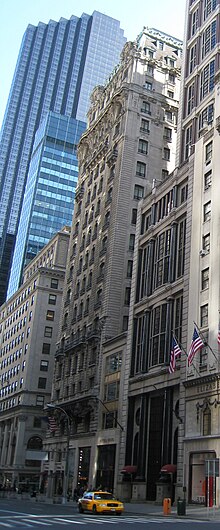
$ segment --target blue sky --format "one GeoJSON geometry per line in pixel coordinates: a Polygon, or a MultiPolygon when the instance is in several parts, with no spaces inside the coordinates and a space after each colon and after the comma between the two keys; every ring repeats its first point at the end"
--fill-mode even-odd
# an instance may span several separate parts
{"type": "Polygon", "coordinates": [[[30,23],[36,25],[41,21],[46,23],[51,19],[58,21],[61,17],[68,18],[72,15],[80,16],[84,12],[90,14],[95,10],[99,11],[119,20],[126,36],[128,40],[134,40],[144,26],[153,27],[179,38],[183,39],[185,8],[186,0],[157,0],[154,2],[151,0],[140,0],[136,2],[132,0],[82,0],[76,3],[72,0],[0,0],[0,70],[1,74],[0,89],[0,125],[1,125],[5,109],[22,37],[28,24],[30,23]]]}

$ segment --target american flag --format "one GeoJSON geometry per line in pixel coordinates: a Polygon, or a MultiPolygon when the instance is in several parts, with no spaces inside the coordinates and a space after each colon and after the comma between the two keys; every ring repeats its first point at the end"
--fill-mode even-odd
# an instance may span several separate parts
{"type": "Polygon", "coordinates": [[[217,339],[218,344],[220,345],[220,322],[219,325],[217,339]]]}
{"type": "Polygon", "coordinates": [[[169,373],[173,373],[175,371],[176,367],[176,358],[180,357],[181,355],[181,350],[174,336],[172,339],[171,351],[170,356],[169,373]]]}
{"type": "Polygon", "coordinates": [[[48,419],[49,429],[51,433],[56,431],[57,430],[57,426],[56,419],[55,420],[54,416],[49,416],[48,419]]]}
{"type": "Polygon", "coordinates": [[[197,351],[199,351],[204,345],[204,344],[201,338],[198,333],[196,328],[194,326],[194,330],[190,347],[188,355],[188,365],[189,367],[192,363],[195,355],[197,351]]]}

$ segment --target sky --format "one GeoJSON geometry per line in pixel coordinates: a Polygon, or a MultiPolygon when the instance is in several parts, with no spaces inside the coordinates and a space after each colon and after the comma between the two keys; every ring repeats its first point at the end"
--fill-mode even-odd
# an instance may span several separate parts
{"type": "Polygon", "coordinates": [[[94,10],[99,11],[120,21],[123,30],[127,40],[134,40],[144,27],[153,27],[180,39],[183,39],[185,10],[186,0],[139,0],[136,2],[133,0],[82,0],[76,3],[72,0],[0,0],[0,90],[0,127],[2,122],[21,42],[24,33],[28,24],[37,25],[39,21],[48,23],[50,19],[57,21],[62,17],[69,19],[73,15],[80,17],[83,12],[91,15],[94,10]]]}

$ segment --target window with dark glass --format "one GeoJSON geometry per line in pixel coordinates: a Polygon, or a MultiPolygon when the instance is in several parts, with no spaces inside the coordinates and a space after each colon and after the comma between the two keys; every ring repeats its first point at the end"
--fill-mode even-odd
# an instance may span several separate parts
{"type": "Polygon", "coordinates": [[[209,269],[207,266],[207,268],[202,270],[201,273],[201,286],[202,290],[208,289],[209,287],[209,269]]]}
{"type": "Polygon", "coordinates": [[[206,95],[212,91],[214,87],[215,67],[215,62],[213,59],[209,64],[204,67],[200,75],[200,101],[202,101],[206,95]]]}
{"type": "Polygon", "coordinates": [[[205,250],[208,254],[210,251],[210,233],[207,234],[203,236],[203,242],[202,240],[203,245],[202,246],[203,250],[205,250]]]}
{"type": "Polygon", "coordinates": [[[155,247],[154,271],[154,288],[160,287],[162,285],[168,282],[169,275],[170,253],[170,229],[158,235],[156,240],[155,247]]]}
{"type": "Polygon", "coordinates": [[[129,306],[130,302],[131,287],[130,289],[130,287],[126,287],[125,290],[124,304],[128,306],[129,306]]]}
{"type": "Polygon", "coordinates": [[[144,194],[144,187],[136,184],[134,187],[134,199],[139,200],[141,200],[143,198],[144,194]]]}
{"type": "Polygon", "coordinates": [[[120,352],[118,352],[111,355],[110,355],[106,358],[105,371],[105,375],[111,374],[119,371],[120,369],[121,371],[122,357],[122,353],[120,352]]]}
{"type": "Polygon", "coordinates": [[[127,267],[127,278],[131,278],[132,276],[133,265],[133,261],[132,260],[128,260],[127,267]]]}
{"type": "Polygon", "coordinates": [[[105,384],[104,393],[104,401],[113,401],[118,399],[119,395],[119,381],[114,381],[116,382],[112,382],[105,384]]]}
{"type": "Polygon", "coordinates": [[[186,221],[185,219],[179,223],[178,228],[177,252],[177,278],[180,278],[184,273],[185,253],[185,248],[186,228],[186,221]]]}
{"type": "Polygon", "coordinates": [[[137,219],[137,209],[135,208],[133,208],[132,211],[131,224],[136,225],[137,219]]]}
{"type": "Polygon", "coordinates": [[[42,353],[45,354],[50,354],[50,347],[51,347],[50,343],[43,343],[42,348],[42,353]]]}
{"type": "Polygon", "coordinates": [[[200,323],[201,327],[208,327],[208,304],[204,304],[206,305],[201,306],[200,311],[200,323]]]}
{"type": "Polygon", "coordinates": [[[52,278],[51,281],[51,288],[56,289],[58,289],[58,282],[59,284],[58,279],[52,278]]]}
{"type": "Polygon", "coordinates": [[[135,240],[135,234],[130,234],[129,243],[129,250],[132,251],[134,250],[135,240]]]}
{"type": "Polygon", "coordinates": [[[46,337],[51,338],[52,336],[52,334],[53,328],[48,326],[45,326],[44,335],[46,337]]]}
{"type": "Polygon", "coordinates": [[[208,202],[204,204],[204,222],[209,221],[211,218],[211,201],[208,201],[208,202]]]}
{"type": "Polygon", "coordinates": [[[150,349],[150,365],[153,366],[164,363],[165,359],[165,336],[166,330],[167,310],[167,306],[168,305],[164,304],[152,310],[152,324],[151,328],[150,349]]]}
{"type": "Polygon", "coordinates": [[[44,360],[41,360],[40,365],[40,371],[48,371],[49,362],[44,360]]]}
{"type": "Polygon", "coordinates": [[[208,405],[206,405],[206,407],[204,411],[203,412],[203,436],[206,436],[211,435],[211,411],[208,405]]]}
{"type": "Polygon", "coordinates": [[[142,139],[139,139],[138,150],[139,153],[146,154],[148,153],[148,142],[142,139]]]}
{"type": "Polygon", "coordinates": [[[141,112],[148,114],[151,114],[150,109],[150,103],[146,101],[142,101],[141,112]]]}
{"type": "Polygon", "coordinates": [[[52,294],[49,294],[48,303],[51,305],[56,305],[57,296],[52,294]]]}
{"type": "Polygon", "coordinates": [[[45,378],[39,377],[38,382],[38,388],[45,389],[46,387],[47,379],[45,378]]]}
{"type": "Polygon", "coordinates": [[[146,164],[139,161],[137,163],[136,172],[136,176],[143,178],[145,178],[146,172],[146,164]]]}
{"type": "Polygon", "coordinates": [[[52,320],[54,320],[55,312],[51,310],[47,310],[46,316],[46,320],[54,321],[52,320]]]}

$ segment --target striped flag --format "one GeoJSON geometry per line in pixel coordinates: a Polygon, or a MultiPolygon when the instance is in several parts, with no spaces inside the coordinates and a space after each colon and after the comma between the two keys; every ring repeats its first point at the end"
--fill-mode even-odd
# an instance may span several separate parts
{"type": "Polygon", "coordinates": [[[56,431],[57,430],[57,426],[56,419],[55,420],[54,416],[49,416],[48,419],[49,429],[51,433],[56,431]]]}
{"type": "Polygon", "coordinates": [[[170,356],[169,373],[173,373],[175,371],[176,367],[176,359],[181,356],[181,350],[174,336],[172,339],[171,351],[170,356]]]}
{"type": "Polygon", "coordinates": [[[220,322],[219,324],[218,330],[217,341],[220,346],[220,322]]]}
{"type": "Polygon", "coordinates": [[[188,365],[189,367],[192,363],[195,355],[197,351],[199,351],[204,345],[204,344],[201,338],[198,333],[196,328],[194,326],[194,330],[190,347],[188,355],[188,365]]]}

